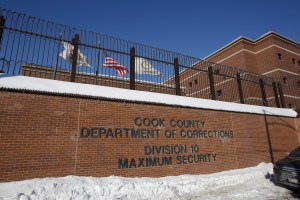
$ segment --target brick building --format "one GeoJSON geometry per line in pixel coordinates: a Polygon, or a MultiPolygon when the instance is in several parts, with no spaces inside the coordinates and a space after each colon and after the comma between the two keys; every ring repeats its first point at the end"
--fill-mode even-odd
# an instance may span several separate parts
{"type": "Polygon", "coordinates": [[[204,58],[204,60],[223,65],[235,67],[251,72],[271,77],[282,83],[284,91],[284,95],[287,107],[299,109],[300,105],[298,102],[300,98],[299,88],[300,86],[300,44],[275,32],[269,32],[254,40],[244,37],[240,37],[218,50],[204,58]]]}

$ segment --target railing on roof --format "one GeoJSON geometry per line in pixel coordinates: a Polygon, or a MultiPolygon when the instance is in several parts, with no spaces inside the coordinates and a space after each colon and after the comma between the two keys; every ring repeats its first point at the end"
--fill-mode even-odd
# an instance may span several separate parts
{"type": "Polygon", "coordinates": [[[153,47],[90,31],[75,28],[61,24],[54,23],[47,20],[29,16],[4,9],[0,9],[0,70],[12,75],[21,75],[99,85],[155,92],[199,98],[257,105],[261,105],[277,107],[285,107],[282,90],[276,81],[268,77],[252,73],[235,68],[205,61],[200,59],[153,47]]]}

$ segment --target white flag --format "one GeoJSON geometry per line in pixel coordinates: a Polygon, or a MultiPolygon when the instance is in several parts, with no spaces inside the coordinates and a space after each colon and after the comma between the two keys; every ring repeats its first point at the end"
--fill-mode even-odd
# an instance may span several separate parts
{"type": "MultiPolygon", "coordinates": [[[[74,46],[69,43],[63,41],[62,43],[64,48],[62,52],[58,55],[60,56],[64,59],[71,63],[72,63],[73,58],[73,54],[74,46]]],[[[92,67],[88,64],[88,60],[87,57],[82,54],[78,48],[77,65],[78,66],[85,66],[92,67]]]]}
{"type": "Polygon", "coordinates": [[[135,73],[138,74],[146,74],[159,76],[163,76],[163,74],[159,71],[151,66],[151,65],[148,60],[144,59],[145,58],[135,57],[135,73]]]}

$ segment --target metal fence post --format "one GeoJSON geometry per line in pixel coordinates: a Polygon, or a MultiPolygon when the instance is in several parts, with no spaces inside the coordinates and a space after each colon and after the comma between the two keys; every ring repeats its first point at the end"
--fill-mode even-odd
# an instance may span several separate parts
{"type": "Polygon", "coordinates": [[[77,63],[78,51],[79,38],[79,34],[76,34],[74,40],[73,38],[72,44],[74,48],[73,49],[72,64],[71,78],[70,80],[71,82],[75,82],[76,76],[77,63]]]}
{"type": "Polygon", "coordinates": [[[276,82],[272,82],[273,89],[276,105],[279,109],[280,107],[280,105],[278,95],[277,89],[276,82]]]}
{"type": "Polygon", "coordinates": [[[261,91],[262,98],[263,100],[263,104],[264,106],[268,106],[267,97],[266,99],[266,94],[265,90],[264,83],[263,79],[259,79],[259,83],[261,91]]]}
{"type": "Polygon", "coordinates": [[[131,90],[135,90],[135,47],[132,47],[130,50],[130,88],[131,90]]]}
{"type": "Polygon", "coordinates": [[[174,62],[175,78],[176,94],[176,95],[181,96],[180,84],[179,69],[179,65],[178,58],[174,58],[174,62]]]}
{"type": "Polygon", "coordinates": [[[210,87],[211,98],[212,100],[216,100],[215,88],[214,83],[213,71],[212,66],[209,66],[208,68],[208,72],[210,87]]]}
{"type": "Polygon", "coordinates": [[[0,21],[0,50],[1,48],[3,34],[4,30],[3,32],[5,24],[5,20],[4,16],[1,16],[0,21]]]}
{"type": "Polygon", "coordinates": [[[278,82],[278,86],[279,94],[281,102],[282,109],[283,108],[287,107],[285,105],[285,103],[284,96],[282,86],[280,82],[278,82]]]}
{"type": "Polygon", "coordinates": [[[243,93],[242,84],[240,76],[240,73],[237,73],[237,80],[239,95],[241,105],[242,104],[244,104],[244,98],[243,93]]]}

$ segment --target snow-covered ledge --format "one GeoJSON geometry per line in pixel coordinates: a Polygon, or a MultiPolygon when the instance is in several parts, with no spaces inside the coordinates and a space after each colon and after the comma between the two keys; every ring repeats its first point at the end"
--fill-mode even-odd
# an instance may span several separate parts
{"type": "Polygon", "coordinates": [[[40,92],[47,92],[57,94],[68,94],[86,96],[90,96],[109,99],[152,103],[170,105],[216,110],[237,112],[246,113],[262,114],[279,116],[296,117],[297,113],[291,109],[266,107],[250,105],[211,100],[188,97],[171,95],[158,93],[139,91],[109,87],[61,81],[21,76],[12,76],[4,74],[0,74],[0,89],[9,89],[24,90],[40,92]]]}

